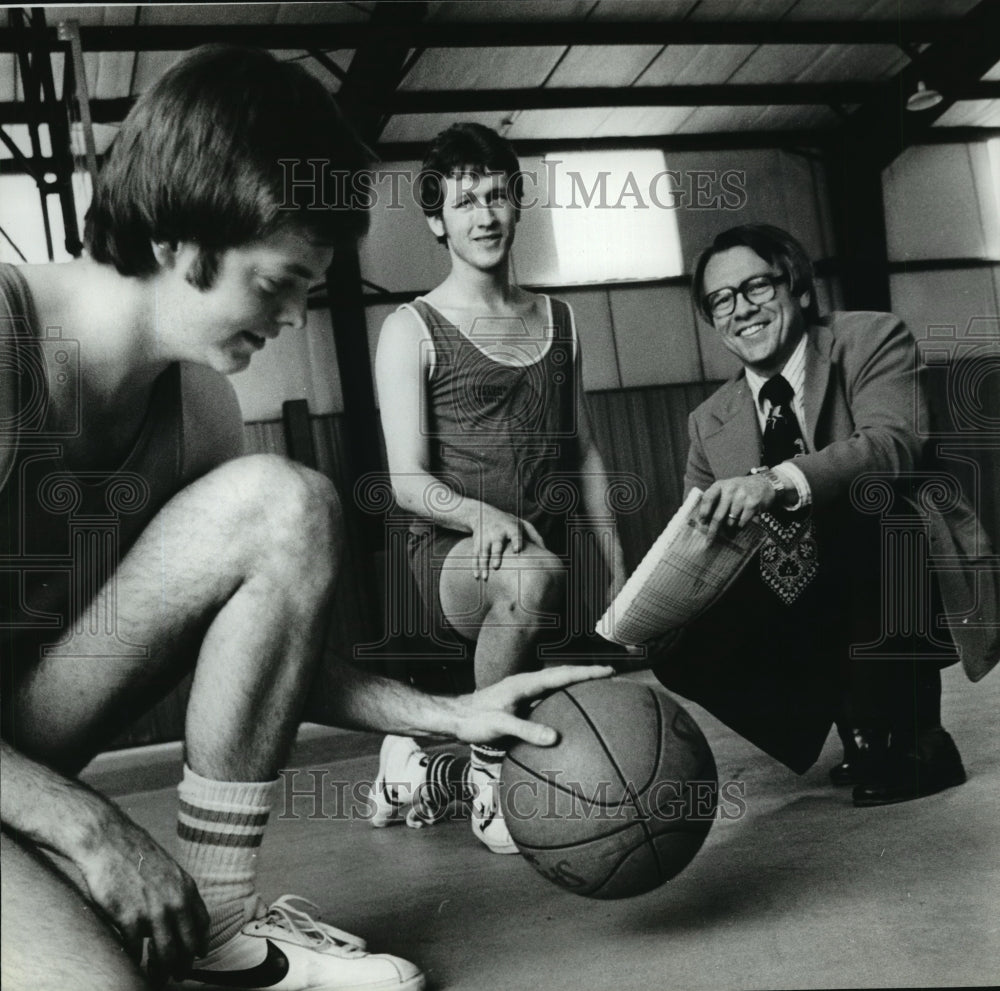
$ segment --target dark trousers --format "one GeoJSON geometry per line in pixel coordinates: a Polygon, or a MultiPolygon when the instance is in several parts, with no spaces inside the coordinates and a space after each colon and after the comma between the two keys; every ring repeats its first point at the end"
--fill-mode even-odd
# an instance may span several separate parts
{"type": "Polygon", "coordinates": [[[756,559],[750,561],[719,602],[686,628],[674,647],[653,666],[654,673],[667,688],[697,703],[747,739],[795,771],[803,773],[817,758],[844,696],[843,653],[833,617],[817,584],[810,585],[795,604],[787,607],[761,580],[756,559]]]}
{"type": "Polygon", "coordinates": [[[897,738],[912,738],[924,730],[940,725],[940,667],[955,661],[954,651],[928,657],[920,644],[887,643],[881,652],[902,655],[890,660],[876,654],[852,660],[852,647],[878,642],[882,625],[882,574],[878,557],[879,537],[873,526],[855,522],[845,528],[842,523],[820,530],[820,572],[794,604],[787,605],[760,579],[759,562],[751,559],[721,599],[683,632],[673,647],[653,664],[654,673],[667,688],[699,704],[745,738],[800,774],[815,762],[835,721],[843,733],[856,726],[890,732],[897,738]]]}

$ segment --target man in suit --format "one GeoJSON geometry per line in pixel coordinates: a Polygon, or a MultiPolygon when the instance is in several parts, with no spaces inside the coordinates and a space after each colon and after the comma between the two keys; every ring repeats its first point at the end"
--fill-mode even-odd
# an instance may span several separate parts
{"type": "MultiPolygon", "coordinates": [[[[717,603],[689,626],[654,669],[665,686],[697,702],[799,774],[814,764],[834,721],[845,744],[845,761],[830,773],[835,783],[852,784],[854,805],[869,806],[914,799],[964,782],[965,774],[957,748],[940,723],[940,669],[960,656],[946,635],[920,639],[884,633],[884,586],[917,577],[884,570],[879,519],[864,509],[857,485],[877,477],[897,501],[907,498],[925,462],[917,427],[925,405],[914,340],[899,319],[888,313],[842,312],[820,317],[809,259],[801,245],[785,231],[766,225],[745,225],[721,233],[699,259],[692,279],[695,305],[744,368],[692,413],[684,494],[696,487],[703,491],[696,515],[713,538],[721,529],[760,525],[766,533],[761,548],[717,603]]],[[[980,677],[997,658],[993,643],[989,659],[962,654],[971,677],[980,677]]],[[[936,586],[926,604],[932,620],[943,612],[936,586]]]]}

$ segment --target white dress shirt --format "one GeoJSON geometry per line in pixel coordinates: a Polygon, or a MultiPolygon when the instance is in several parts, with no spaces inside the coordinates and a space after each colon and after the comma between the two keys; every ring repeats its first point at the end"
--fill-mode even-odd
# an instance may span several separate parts
{"type": "MultiPolygon", "coordinates": [[[[804,333],[780,372],[793,390],[792,407],[802,432],[803,442],[808,452],[808,442],[805,436],[803,394],[805,370],[806,337],[804,333]]],[[[778,477],[797,492],[797,501],[788,509],[797,509],[811,504],[811,490],[805,476],[792,459],[781,463],[773,468],[778,477]]],[[[761,389],[768,379],[747,367],[744,372],[752,393],[760,427],[763,434],[772,404],[769,400],[760,398],[761,389]]]]}

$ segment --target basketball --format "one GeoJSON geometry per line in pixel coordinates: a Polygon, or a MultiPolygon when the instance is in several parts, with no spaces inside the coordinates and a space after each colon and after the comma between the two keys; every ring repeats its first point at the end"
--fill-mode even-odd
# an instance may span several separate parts
{"type": "Polygon", "coordinates": [[[534,709],[531,719],[555,728],[561,736],[555,747],[539,747],[520,742],[508,752],[503,768],[500,798],[508,829],[521,854],[545,878],[568,891],[598,899],[627,898],[650,891],[677,875],[690,863],[702,845],[714,819],[718,798],[718,781],[714,758],[701,730],[689,714],[662,690],[629,679],[580,683],[553,693],[534,709]]]}

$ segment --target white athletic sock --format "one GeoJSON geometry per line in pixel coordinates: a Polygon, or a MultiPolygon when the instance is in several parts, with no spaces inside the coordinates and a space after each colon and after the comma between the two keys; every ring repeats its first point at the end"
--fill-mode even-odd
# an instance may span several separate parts
{"type": "Polygon", "coordinates": [[[255,880],[258,853],[273,800],[277,781],[247,783],[209,780],[201,777],[185,765],[183,779],[178,788],[180,802],[178,820],[179,853],[178,862],[195,880],[210,917],[208,949],[213,950],[234,936],[253,914],[257,899],[255,880]]]}
{"type": "MultiPolygon", "coordinates": [[[[503,761],[506,755],[506,751],[498,748],[480,744],[470,745],[469,783],[474,786],[477,782],[477,775],[485,775],[494,780],[499,781],[503,761]]],[[[473,786],[473,796],[476,790],[473,786]]]]}

